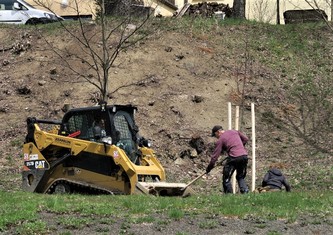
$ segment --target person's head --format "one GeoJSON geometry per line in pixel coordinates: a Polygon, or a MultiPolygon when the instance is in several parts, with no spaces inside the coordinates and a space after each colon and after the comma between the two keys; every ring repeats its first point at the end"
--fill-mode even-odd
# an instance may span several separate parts
{"type": "Polygon", "coordinates": [[[211,136],[214,137],[219,138],[220,136],[223,132],[223,127],[219,125],[215,125],[212,129],[212,131],[211,136]]]}
{"type": "Polygon", "coordinates": [[[95,119],[93,125],[96,126],[100,126],[101,128],[105,128],[105,122],[103,118],[99,117],[95,117],[95,119]]]}
{"type": "Polygon", "coordinates": [[[273,168],[278,169],[284,169],[285,168],[285,164],[278,162],[273,162],[275,163],[271,163],[269,166],[269,169],[275,169],[273,168]]]}

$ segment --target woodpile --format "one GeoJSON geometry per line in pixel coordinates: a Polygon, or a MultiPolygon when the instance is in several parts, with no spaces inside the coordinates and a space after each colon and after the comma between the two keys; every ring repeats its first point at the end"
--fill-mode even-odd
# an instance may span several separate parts
{"type": "Polygon", "coordinates": [[[231,17],[232,13],[232,9],[230,8],[228,4],[226,4],[214,2],[206,3],[208,2],[203,2],[193,5],[188,5],[186,10],[184,11],[183,11],[182,15],[187,15],[197,17],[197,16],[206,17],[214,17],[216,14],[216,12],[223,12],[225,15],[225,17],[231,17]]]}
{"type": "Polygon", "coordinates": [[[283,13],[285,24],[301,23],[305,23],[322,21],[326,22],[328,19],[328,17],[324,10],[316,9],[306,9],[304,10],[290,10],[286,11],[283,13]]]}

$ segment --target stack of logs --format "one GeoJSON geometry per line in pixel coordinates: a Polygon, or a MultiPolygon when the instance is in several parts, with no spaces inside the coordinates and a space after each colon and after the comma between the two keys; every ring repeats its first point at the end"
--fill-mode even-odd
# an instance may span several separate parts
{"type": "Polygon", "coordinates": [[[232,13],[232,8],[230,8],[228,4],[220,4],[216,2],[206,3],[208,2],[204,2],[193,5],[190,5],[184,14],[185,15],[194,16],[209,17],[213,17],[215,14],[215,12],[221,12],[221,11],[225,13],[225,17],[231,17],[232,13]]]}

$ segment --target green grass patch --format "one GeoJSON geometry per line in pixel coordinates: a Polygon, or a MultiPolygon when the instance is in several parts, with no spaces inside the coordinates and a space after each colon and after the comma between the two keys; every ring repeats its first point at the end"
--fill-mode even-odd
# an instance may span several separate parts
{"type": "Polygon", "coordinates": [[[215,228],[217,222],[212,219],[209,215],[237,217],[242,219],[255,218],[259,221],[283,219],[292,224],[299,216],[308,215],[315,219],[311,222],[315,224],[319,221],[323,221],[328,217],[333,216],[333,202],[332,191],[322,192],[315,191],[286,193],[282,192],[240,195],[225,195],[221,194],[205,195],[199,195],[186,198],[174,197],[154,197],[141,195],[125,196],[110,196],[106,195],[100,196],[72,195],[49,195],[20,192],[6,192],[0,191],[0,230],[5,231],[8,226],[18,225],[18,233],[24,229],[32,233],[36,230],[47,231],[48,225],[43,213],[49,213],[51,217],[57,218],[58,223],[68,229],[79,229],[94,223],[106,224],[119,222],[119,218],[126,218],[122,226],[124,230],[133,223],[159,223],[156,216],[162,216],[166,220],[179,220],[188,216],[193,217],[205,214],[208,220],[199,226],[205,228],[215,228]]]}
{"type": "Polygon", "coordinates": [[[43,234],[50,234],[50,231],[47,225],[44,221],[40,220],[36,220],[38,221],[29,221],[22,224],[18,226],[18,227],[16,230],[16,234],[28,235],[43,234]]]}
{"type": "Polygon", "coordinates": [[[64,227],[64,228],[69,229],[78,229],[83,228],[83,227],[88,225],[91,224],[92,219],[90,218],[84,218],[78,217],[80,218],[69,216],[62,216],[58,218],[57,219],[58,223],[64,227]]]}
{"type": "MultiPolygon", "coordinates": [[[[38,218],[37,214],[38,208],[38,202],[32,198],[35,198],[33,194],[11,193],[5,192],[0,192],[0,204],[1,202],[0,211],[0,231],[4,230],[5,227],[12,224],[15,224],[21,221],[24,222],[27,218],[32,221],[36,220],[38,218]]],[[[27,225],[30,226],[30,224],[27,225]]]]}
{"type": "Polygon", "coordinates": [[[177,208],[171,208],[168,212],[168,214],[170,218],[175,220],[179,220],[184,217],[184,212],[181,210],[177,208]]]}
{"type": "Polygon", "coordinates": [[[207,220],[199,223],[199,228],[204,229],[212,229],[217,228],[219,224],[218,221],[214,220],[207,220]]]}

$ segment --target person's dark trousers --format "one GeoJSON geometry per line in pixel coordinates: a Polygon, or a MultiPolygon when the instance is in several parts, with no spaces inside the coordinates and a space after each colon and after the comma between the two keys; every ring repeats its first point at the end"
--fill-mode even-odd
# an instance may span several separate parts
{"type": "Polygon", "coordinates": [[[248,158],[245,154],[244,156],[236,157],[228,157],[228,158],[225,165],[223,169],[223,187],[224,193],[233,193],[232,189],[231,178],[235,170],[237,171],[236,177],[241,194],[242,193],[246,193],[249,191],[247,186],[245,182],[245,179],[247,171],[248,158]]]}

